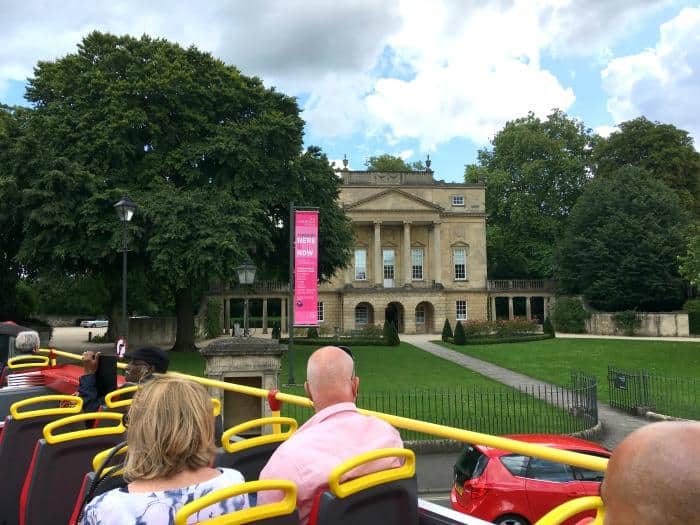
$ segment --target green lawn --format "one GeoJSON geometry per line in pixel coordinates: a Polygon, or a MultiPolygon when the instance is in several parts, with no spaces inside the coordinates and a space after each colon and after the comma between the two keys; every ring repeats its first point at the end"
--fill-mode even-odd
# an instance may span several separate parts
{"type": "Polygon", "coordinates": [[[686,378],[700,378],[700,343],[681,342],[587,339],[551,339],[527,343],[514,343],[495,345],[472,345],[458,346],[447,343],[439,343],[459,352],[517,371],[535,378],[558,384],[569,384],[571,370],[580,370],[597,377],[599,384],[598,393],[600,401],[609,402],[609,393],[607,379],[607,370],[608,364],[622,369],[644,369],[655,375],[686,378]]]}

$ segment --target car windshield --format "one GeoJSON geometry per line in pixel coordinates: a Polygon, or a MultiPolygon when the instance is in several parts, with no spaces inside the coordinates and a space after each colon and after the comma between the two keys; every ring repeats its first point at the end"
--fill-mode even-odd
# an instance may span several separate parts
{"type": "Polygon", "coordinates": [[[455,481],[457,484],[461,485],[467,480],[480,476],[483,472],[485,467],[488,462],[488,457],[482,454],[476,447],[469,445],[463,449],[457,462],[454,467],[455,481]]]}

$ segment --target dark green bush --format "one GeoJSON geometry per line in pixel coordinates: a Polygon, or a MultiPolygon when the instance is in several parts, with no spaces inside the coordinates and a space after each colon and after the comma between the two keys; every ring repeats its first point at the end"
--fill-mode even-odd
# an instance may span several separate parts
{"type": "Polygon", "coordinates": [[[692,299],[687,301],[684,305],[684,309],[688,312],[689,326],[689,332],[692,334],[700,334],[700,299],[692,299]]]}
{"type": "Polygon", "coordinates": [[[511,336],[494,336],[482,337],[466,338],[464,345],[476,345],[499,344],[508,343],[527,342],[545,340],[555,337],[550,334],[529,334],[531,335],[511,336]]]}
{"type": "Polygon", "coordinates": [[[466,336],[464,328],[461,321],[457,321],[457,323],[454,332],[454,344],[462,345],[466,344],[466,336]]]}
{"type": "Polygon", "coordinates": [[[272,327],[271,336],[272,339],[279,339],[281,334],[280,322],[274,322],[272,327]]]}
{"type": "Polygon", "coordinates": [[[392,346],[397,346],[401,343],[395,325],[385,320],[383,328],[383,337],[387,345],[392,346]]]}
{"type": "MultiPolygon", "coordinates": [[[[319,347],[324,346],[342,344],[340,345],[363,346],[390,346],[382,339],[346,338],[342,337],[338,339],[334,338],[327,338],[319,337],[318,339],[300,338],[299,339],[295,338],[294,343],[295,346],[305,345],[306,346],[315,346],[319,347]]],[[[288,338],[280,338],[279,341],[282,344],[288,344],[288,338]]]]}
{"type": "Polygon", "coordinates": [[[316,327],[308,327],[306,337],[308,338],[312,338],[316,339],[319,337],[318,330],[316,327]]]}
{"type": "Polygon", "coordinates": [[[623,332],[624,335],[630,336],[634,335],[635,331],[641,326],[642,320],[641,316],[636,310],[626,310],[613,314],[612,318],[616,328],[623,332]]]}
{"type": "Polygon", "coordinates": [[[585,310],[581,301],[579,298],[565,297],[557,297],[552,315],[552,322],[557,331],[568,333],[584,333],[586,329],[585,321],[590,318],[591,313],[585,310]]]}
{"type": "Polygon", "coordinates": [[[441,335],[442,341],[448,342],[453,336],[453,334],[449,319],[446,318],[443,326],[442,333],[442,337],[441,335]]]}
{"type": "Polygon", "coordinates": [[[207,305],[205,330],[207,338],[212,338],[219,337],[222,333],[222,328],[220,322],[221,302],[217,300],[209,300],[207,305]]]}
{"type": "Polygon", "coordinates": [[[555,330],[553,325],[550,319],[548,318],[544,320],[543,327],[543,332],[544,334],[548,334],[554,337],[555,335],[555,330]]]}

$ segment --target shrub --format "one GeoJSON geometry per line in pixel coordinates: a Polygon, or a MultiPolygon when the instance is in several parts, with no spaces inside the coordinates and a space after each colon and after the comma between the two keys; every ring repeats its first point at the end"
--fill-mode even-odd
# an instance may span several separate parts
{"type": "Polygon", "coordinates": [[[205,330],[207,338],[212,338],[219,337],[222,333],[222,328],[220,322],[221,302],[216,300],[210,300],[207,305],[205,324],[205,330]]]}
{"type": "Polygon", "coordinates": [[[585,321],[590,318],[590,313],[584,309],[582,302],[578,298],[566,297],[557,297],[552,315],[552,321],[555,328],[560,332],[573,333],[585,333],[585,321]]]}
{"type": "Polygon", "coordinates": [[[370,338],[376,338],[378,339],[384,336],[384,329],[378,325],[371,324],[367,324],[361,329],[361,333],[362,337],[370,338]]]}
{"type": "Polygon", "coordinates": [[[318,338],[319,336],[318,331],[316,327],[309,327],[307,330],[306,338],[318,338]]]}
{"type": "Polygon", "coordinates": [[[272,339],[280,339],[281,331],[280,323],[278,322],[274,322],[272,328],[272,330],[271,335],[272,339]]]}
{"type": "Polygon", "coordinates": [[[450,340],[453,336],[453,334],[449,319],[446,318],[443,326],[441,339],[446,342],[450,340]]]}
{"type": "Polygon", "coordinates": [[[494,336],[467,338],[465,344],[468,345],[502,344],[506,343],[529,342],[550,339],[554,336],[547,334],[529,334],[531,335],[509,336],[502,337],[498,336],[494,337],[494,336]]]}
{"type": "Polygon", "coordinates": [[[692,334],[700,334],[700,299],[693,299],[687,301],[684,305],[684,309],[688,311],[689,327],[689,332],[692,334]]]}
{"type": "Polygon", "coordinates": [[[392,346],[397,346],[401,343],[395,325],[385,320],[383,330],[383,336],[385,341],[387,345],[392,346]]]}
{"type": "Polygon", "coordinates": [[[613,314],[612,318],[618,330],[622,331],[624,335],[630,336],[634,335],[635,331],[641,326],[642,319],[640,314],[634,310],[626,310],[613,314]]]}
{"type": "Polygon", "coordinates": [[[548,334],[554,337],[555,336],[555,332],[554,327],[550,319],[549,318],[545,319],[545,320],[543,324],[543,330],[544,334],[548,334]]]}
{"type": "Polygon", "coordinates": [[[489,321],[485,321],[467,320],[462,326],[464,330],[465,336],[470,337],[480,335],[488,336],[493,330],[493,323],[489,321]]]}
{"type": "Polygon", "coordinates": [[[457,321],[454,333],[454,344],[460,345],[464,345],[466,342],[466,336],[465,332],[464,327],[461,322],[462,321],[457,321]]]}

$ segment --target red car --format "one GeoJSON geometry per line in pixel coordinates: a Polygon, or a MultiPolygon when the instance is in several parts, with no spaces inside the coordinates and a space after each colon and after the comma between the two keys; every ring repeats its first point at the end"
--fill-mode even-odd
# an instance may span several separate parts
{"type": "MultiPolygon", "coordinates": [[[[598,495],[599,485],[603,478],[603,472],[593,471],[518,454],[503,450],[477,445],[469,445],[462,451],[454,468],[454,482],[450,497],[452,506],[456,510],[499,525],[531,525],[552,509],[569,500],[585,496],[598,495]]],[[[611,452],[592,442],[566,436],[541,434],[526,434],[505,436],[520,441],[608,458],[611,452]]],[[[564,523],[573,524],[588,515],[594,516],[592,512],[580,514],[564,523]]]]}

